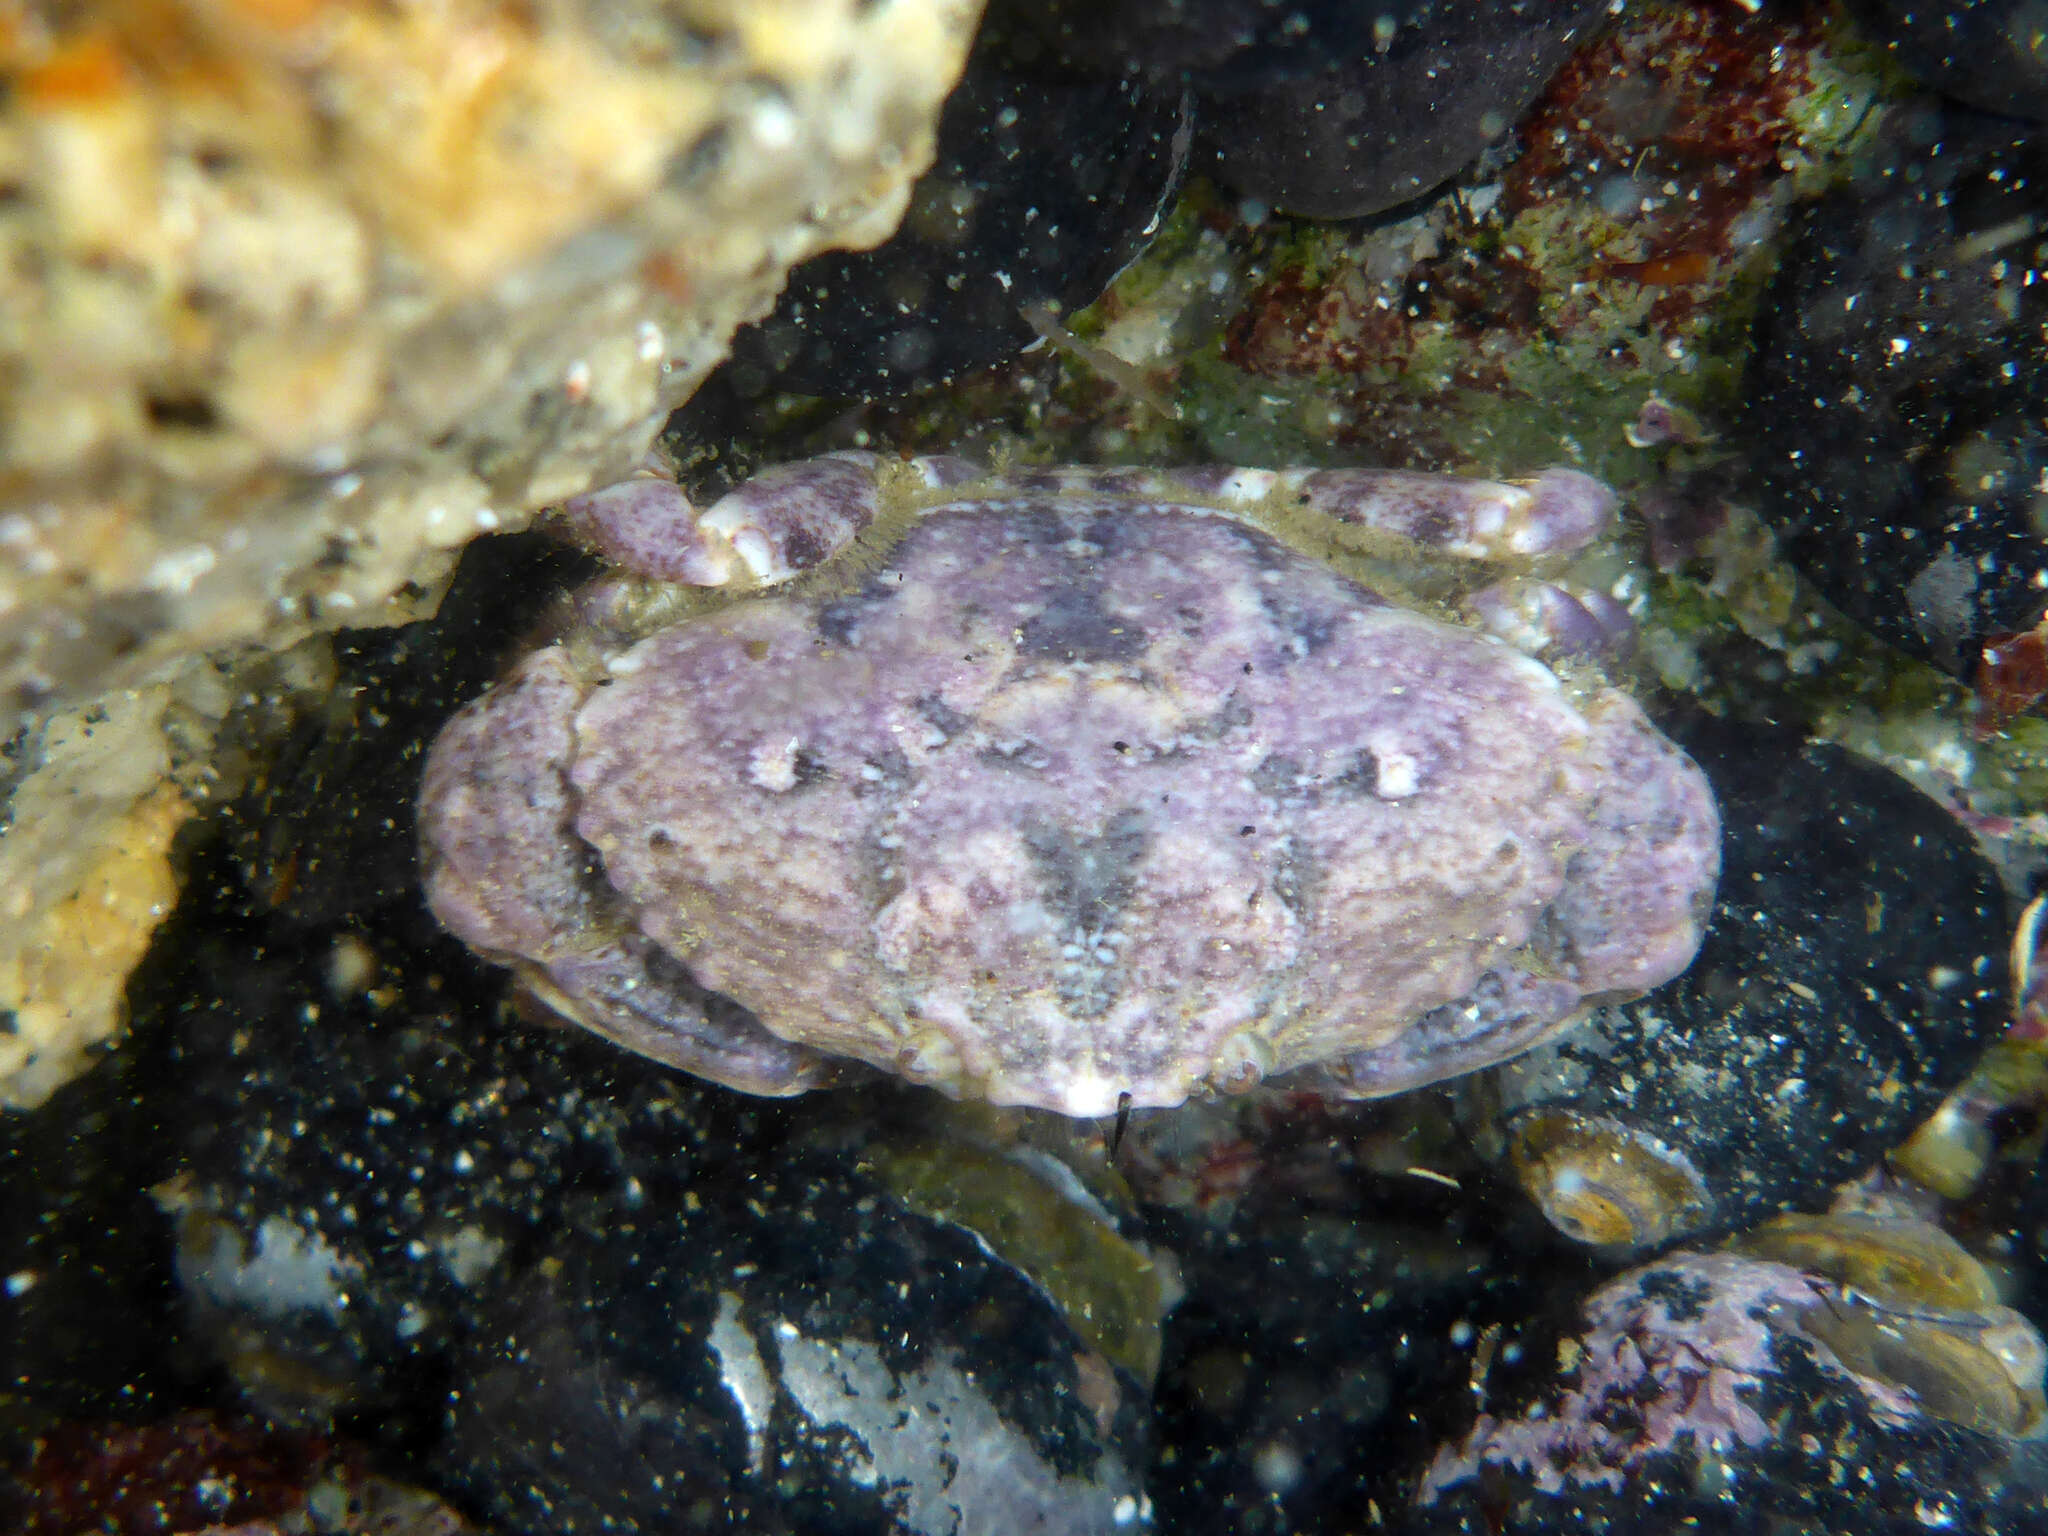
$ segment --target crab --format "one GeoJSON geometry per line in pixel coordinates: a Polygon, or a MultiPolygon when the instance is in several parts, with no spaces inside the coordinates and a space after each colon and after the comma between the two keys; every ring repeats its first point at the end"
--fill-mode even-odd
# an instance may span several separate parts
{"type": "Polygon", "coordinates": [[[1380,470],[990,470],[953,456],[892,460],[846,452],[770,470],[701,511],[668,479],[638,478],[570,503],[567,521],[639,575],[602,579],[575,601],[576,620],[453,718],[430,749],[419,806],[425,892],[441,923],[564,1017],[643,1054],[751,1094],[793,1094],[874,1071],[968,1097],[1086,1117],[1246,1088],[1278,1073],[1342,1097],[1383,1096],[1471,1071],[1531,1048],[1601,1002],[1644,992],[1684,970],[1698,947],[1719,871],[1719,819],[1705,778],[1630,697],[1576,659],[1552,669],[1452,609],[1563,653],[1600,649],[1626,626],[1613,601],[1539,580],[1545,568],[1608,529],[1614,497],[1587,475],[1554,469],[1525,484],[1380,470]]]}

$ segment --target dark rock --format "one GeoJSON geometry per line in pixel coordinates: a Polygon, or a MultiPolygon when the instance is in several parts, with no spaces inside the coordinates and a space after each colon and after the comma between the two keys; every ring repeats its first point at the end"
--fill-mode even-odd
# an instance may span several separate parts
{"type": "Polygon", "coordinates": [[[2048,470],[2048,282],[2043,282],[2043,229],[2048,226],[2048,138],[1963,114],[1917,121],[1930,137],[1866,185],[1846,186],[1812,206],[1763,308],[1744,426],[1764,508],[1782,529],[1790,556],[1835,603],[1889,641],[1961,674],[1972,670],[1986,635],[2030,628],[2048,600],[2048,544],[2042,537],[2041,487],[2048,470]]]}
{"type": "Polygon", "coordinates": [[[991,17],[940,120],[937,161],[915,186],[909,211],[894,237],[872,251],[828,253],[796,267],[773,314],[736,334],[731,359],[688,410],[689,419],[714,419],[722,396],[748,401],[771,391],[808,395],[894,394],[988,366],[1014,354],[1038,334],[1026,314],[1047,307],[1055,314],[1085,307],[1144,246],[1179,186],[1189,128],[1180,90],[1131,79],[1078,76],[1016,44],[1001,16],[991,17]]]}
{"type": "Polygon", "coordinates": [[[2006,1237],[2013,1254],[2021,1289],[2015,1304],[2038,1322],[2048,1322],[2048,1149],[2044,1149],[2030,1170],[2030,1177],[2015,1181],[2021,1188],[2014,1202],[2016,1209],[2006,1237]]]}
{"type": "Polygon", "coordinates": [[[494,984],[408,910],[373,920],[348,938],[370,984],[336,989],[330,940],[218,905],[185,916],[208,936],[167,935],[186,954],[174,1056],[181,1175],[159,1191],[178,1228],[178,1269],[195,1332],[212,1342],[244,1400],[286,1423],[351,1422],[506,1531],[925,1531],[942,1509],[1043,1511],[1047,1530],[1106,1530],[1120,1504],[1131,1529],[1147,1523],[1138,1476],[1149,1413],[1147,1386],[1104,1356],[1046,1292],[960,1223],[913,1210],[880,1177],[857,1108],[847,1107],[843,1139],[819,1144],[820,1117],[706,1088],[582,1038],[489,1019],[494,984]]]}
{"type": "Polygon", "coordinates": [[[2038,0],[1853,0],[1851,11],[1884,42],[1887,49],[1913,76],[1959,101],[1980,109],[2048,123],[2048,13],[2038,0]]]}
{"type": "Polygon", "coordinates": [[[1556,70],[1597,26],[1608,8],[1597,0],[1552,5],[1520,0],[1357,6],[1315,1],[1281,7],[1252,0],[1194,0],[1163,6],[1136,0],[1054,5],[1049,23],[1068,54],[1161,80],[1185,79],[1196,91],[1199,120],[1218,178],[1239,192],[1308,218],[1351,218],[1375,213],[1426,193],[1455,174],[1511,128],[1556,70]]]}
{"type": "Polygon", "coordinates": [[[1151,1525],[1138,1479],[1148,1411],[1141,1391],[1078,1340],[1024,1276],[991,1258],[971,1232],[905,1214],[837,1160],[795,1157],[701,1186],[702,1198],[616,1207],[601,1233],[579,1234],[512,1291],[494,1296],[473,1348],[458,1365],[442,1464],[502,1531],[557,1536],[596,1531],[913,1532],[1031,1530],[1075,1535],[1151,1525]]]}
{"type": "Polygon", "coordinates": [[[1378,27],[1421,29],[1446,7],[1437,0],[1398,0],[1372,8],[1328,0],[1279,5],[1254,0],[1049,0],[1039,8],[1040,28],[1050,41],[1078,65],[1112,73],[1129,72],[1160,80],[1185,79],[1200,89],[1246,90],[1287,84],[1326,67],[1331,59],[1371,52],[1378,27]]]}
{"type": "Polygon", "coordinates": [[[1713,783],[1724,821],[1724,863],[1717,906],[1698,957],[1686,974],[1642,999],[1602,1008],[1569,1035],[1495,1071],[1475,1092],[1523,1182],[1567,1232],[1597,1243],[1652,1243],[1689,1232],[1728,1231],[1786,1207],[1824,1204],[1833,1186],[1859,1174],[1938,1106],[2007,1017],[2007,926],[2002,889],[1974,840],[1944,808],[1884,768],[1781,728],[1700,718],[1672,729],[1713,783]]]}
{"type": "Polygon", "coordinates": [[[106,1065],[66,1085],[34,1111],[0,1114],[0,1362],[0,1464],[54,1421],[152,1414],[178,1402],[180,1340],[168,1234],[145,1189],[168,1172],[156,1150],[157,1108],[128,1089],[126,1075],[106,1065]]]}
{"type": "Polygon", "coordinates": [[[1967,1428],[1923,1412],[1892,1383],[1837,1355],[1829,1340],[1843,1340],[1838,1315],[1858,1305],[1845,1289],[1793,1268],[1728,1254],[1679,1253],[1629,1273],[1589,1298],[1586,1324],[1558,1354],[1549,1378],[1502,1393],[1461,1444],[1444,1447],[1419,1484],[1417,1501],[1393,1527],[1420,1536],[1544,1536],[1567,1531],[1593,1536],[1660,1536],[1675,1529],[1715,1536],[1781,1529],[1827,1536],[1907,1536],[1930,1529],[2017,1536],[2035,1527],[2048,1463],[2039,1444],[1967,1428]]]}
{"type": "Polygon", "coordinates": [[[1292,214],[1327,219],[1367,216],[1421,196],[1456,174],[1512,128],[1551,77],[1606,13],[1602,3],[1538,7],[1521,0],[1498,0],[1436,15],[1422,28],[1401,28],[1388,46],[1346,59],[1283,87],[1203,94],[1197,106],[1221,181],[1292,214]]]}
{"type": "MultiPolygon", "coordinates": [[[[1469,1418],[1469,1384],[1480,1364],[1549,1343],[1523,1343],[1524,1325],[1586,1286],[1598,1260],[1551,1231],[1516,1193],[1437,1150],[1421,1150],[1443,1113],[1433,1094],[1360,1106],[1273,1095],[1257,1143],[1223,1142],[1205,1158],[1220,1179],[1242,1172],[1248,1181],[1236,1200],[1199,1203],[1216,1186],[1198,1178],[1193,1202],[1149,1210],[1154,1229],[1179,1256],[1189,1293],[1167,1322],[1167,1355],[1157,1395],[1161,1449],[1150,1480],[1162,1530],[1193,1536],[1371,1529],[1361,1516],[1371,1500],[1393,1509],[1407,1496],[1400,1479],[1469,1418]],[[1438,1180],[1371,1168],[1391,1147],[1441,1173],[1438,1180]]],[[[1134,1118],[1133,1139],[1184,1145],[1180,1122],[1228,1107],[1208,1104],[1134,1118]]],[[[1142,1163],[1164,1150],[1157,1144],[1135,1148],[1142,1163]]]]}

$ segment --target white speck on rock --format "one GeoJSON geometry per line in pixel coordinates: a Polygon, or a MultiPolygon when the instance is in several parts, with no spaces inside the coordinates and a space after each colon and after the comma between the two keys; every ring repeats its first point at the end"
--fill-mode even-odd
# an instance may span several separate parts
{"type": "Polygon", "coordinates": [[[238,1230],[224,1219],[204,1222],[205,1244],[181,1247],[177,1263],[182,1282],[225,1307],[247,1309],[269,1318],[281,1318],[295,1312],[318,1311],[338,1316],[346,1303],[341,1286],[342,1258],[318,1233],[305,1231],[284,1217],[275,1215],[265,1218],[256,1232],[253,1256],[238,1230]]]}
{"type": "Polygon", "coordinates": [[[947,1351],[935,1351],[913,1372],[894,1372],[875,1345],[859,1339],[821,1340],[778,1328],[782,1387],[803,1414],[821,1428],[842,1427],[856,1443],[845,1452],[848,1477],[879,1489],[899,1529],[922,1536],[1029,1529],[1052,1536],[1085,1536],[1109,1525],[1128,1526],[1145,1514],[1129,1470],[1106,1453],[1081,1475],[1062,1475],[1043,1459],[1024,1432],[1004,1418],[979,1382],[947,1351]]]}
{"type": "Polygon", "coordinates": [[[444,1269],[460,1286],[471,1287],[496,1265],[504,1250],[504,1242],[472,1224],[438,1238],[436,1244],[444,1269]]]}
{"type": "Polygon", "coordinates": [[[1407,798],[1417,793],[1421,786],[1419,766],[1412,754],[1396,750],[1375,751],[1375,793],[1379,798],[1391,800],[1407,798]]]}
{"type": "Polygon", "coordinates": [[[706,1341],[719,1361],[721,1381],[734,1400],[746,1430],[748,1470],[758,1475],[764,1463],[766,1429],[774,1402],[774,1387],[755,1338],[740,1319],[740,1298],[730,1290],[719,1292],[718,1309],[706,1341]]]}

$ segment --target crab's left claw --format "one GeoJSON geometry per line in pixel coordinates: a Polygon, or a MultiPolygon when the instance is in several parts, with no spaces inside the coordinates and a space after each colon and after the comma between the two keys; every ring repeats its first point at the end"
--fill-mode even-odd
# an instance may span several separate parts
{"type": "Polygon", "coordinates": [[[850,451],[763,472],[700,513],[679,485],[664,475],[648,472],[566,501],[560,518],[574,535],[610,560],[638,575],[696,586],[777,585],[821,563],[851,542],[875,517],[878,501],[875,456],[850,451]]]}

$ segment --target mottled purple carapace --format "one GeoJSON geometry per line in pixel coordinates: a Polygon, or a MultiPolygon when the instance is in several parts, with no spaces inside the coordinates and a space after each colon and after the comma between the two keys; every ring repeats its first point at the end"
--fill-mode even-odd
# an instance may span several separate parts
{"type": "MultiPolygon", "coordinates": [[[[1410,547],[1527,572],[1531,562],[1596,536],[1612,499],[1586,477],[1555,470],[1527,487],[1402,473],[1074,470],[991,476],[954,458],[891,464],[847,454],[772,471],[699,515],[664,481],[633,481],[569,508],[588,536],[673,582],[781,583],[857,537],[881,546],[860,578],[746,595],[682,620],[624,631],[617,583],[584,598],[589,629],[531,656],[449,725],[432,750],[420,805],[428,895],[443,923],[570,1018],[646,1054],[753,1093],[792,1093],[836,1079],[853,1062],[969,1097],[1093,1116],[1313,1068],[1332,1092],[1381,1095],[1465,1072],[1529,1048],[1597,999],[1640,992],[1682,971],[1697,948],[1718,870],[1719,822],[1703,777],[1620,691],[1573,686],[1501,640],[1388,599],[1295,548],[1303,533],[1380,560],[1410,547]]],[[[1520,611],[1572,610],[1555,632],[1601,634],[1608,608],[1558,593],[1520,611]]],[[[1496,585],[1475,610],[1515,608],[1496,585]]]]}

